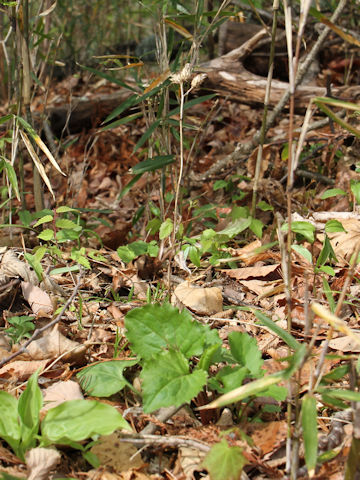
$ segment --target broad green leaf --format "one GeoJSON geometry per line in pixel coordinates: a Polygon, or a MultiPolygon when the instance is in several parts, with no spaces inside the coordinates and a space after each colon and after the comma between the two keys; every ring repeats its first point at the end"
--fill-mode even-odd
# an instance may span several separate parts
{"type": "Polygon", "coordinates": [[[33,219],[32,215],[31,214],[28,210],[23,210],[18,212],[18,215],[20,219],[22,225],[29,227],[31,222],[33,219]]]}
{"type": "Polygon", "coordinates": [[[168,218],[160,225],[159,236],[160,240],[162,240],[168,237],[169,237],[172,232],[174,227],[172,219],[168,218]]]}
{"type": "Polygon", "coordinates": [[[48,223],[53,221],[53,215],[45,215],[39,219],[35,224],[34,227],[36,227],[45,223],[48,223]]]}
{"type": "Polygon", "coordinates": [[[286,400],[288,394],[288,390],[287,388],[276,385],[271,385],[271,386],[262,392],[261,391],[261,396],[268,397],[270,397],[279,402],[282,402],[286,400]]]}
{"type": "Polygon", "coordinates": [[[221,442],[214,444],[206,456],[203,462],[203,466],[207,469],[210,474],[211,480],[238,480],[240,479],[243,468],[247,462],[241,448],[236,446],[230,447],[225,439],[222,439],[221,442]]]}
{"type": "Polygon", "coordinates": [[[204,350],[203,354],[202,354],[196,367],[197,369],[201,369],[207,372],[211,364],[215,363],[214,359],[220,350],[221,349],[220,345],[216,344],[213,344],[204,350]]]}
{"type": "Polygon", "coordinates": [[[240,218],[229,223],[229,225],[222,230],[216,233],[226,235],[232,238],[248,228],[251,224],[252,223],[252,219],[253,218],[250,217],[246,218],[240,218]]]}
{"type": "Polygon", "coordinates": [[[246,367],[252,375],[260,375],[262,364],[263,366],[262,354],[257,345],[256,339],[251,337],[247,333],[243,332],[231,332],[229,335],[229,341],[231,352],[236,361],[242,366],[246,367]]]}
{"type": "Polygon", "coordinates": [[[319,266],[318,270],[323,272],[331,276],[335,276],[335,271],[332,267],[324,265],[320,267],[319,266]]]}
{"type": "Polygon", "coordinates": [[[249,226],[250,230],[259,238],[262,238],[262,233],[264,226],[263,222],[258,219],[254,218],[251,218],[251,222],[249,226]]]}
{"type": "Polygon", "coordinates": [[[95,401],[83,400],[71,400],[63,403],[49,410],[42,423],[42,435],[51,443],[68,444],[72,442],[79,442],[95,435],[108,435],[117,429],[126,429],[131,431],[131,428],[118,411],[112,406],[95,401]]]}
{"type": "Polygon", "coordinates": [[[325,235],[322,249],[318,257],[316,264],[318,267],[324,265],[327,261],[333,259],[337,263],[337,259],[335,253],[333,249],[330,241],[326,233],[325,235]]]}
{"type": "Polygon", "coordinates": [[[9,444],[16,454],[19,454],[18,449],[20,441],[21,434],[19,422],[18,417],[18,401],[13,396],[8,393],[4,391],[0,390],[0,437],[4,440],[9,444]]]}
{"type": "Polygon", "coordinates": [[[128,385],[128,381],[123,376],[124,369],[137,363],[137,360],[112,360],[114,361],[105,362],[90,366],[84,369],[77,374],[77,379],[78,377],[81,386],[86,393],[91,396],[102,397],[108,397],[118,392],[128,385]]]}
{"type": "Polygon", "coordinates": [[[312,257],[310,252],[305,246],[295,244],[291,246],[292,249],[300,255],[304,257],[311,265],[312,263],[312,257]]]}
{"type": "Polygon", "coordinates": [[[352,180],[350,185],[351,191],[353,194],[358,205],[360,204],[360,182],[358,181],[352,180]]]}
{"type": "Polygon", "coordinates": [[[330,384],[335,381],[340,380],[346,376],[349,372],[350,370],[350,366],[347,362],[347,364],[345,364],[335,368],[328,373],[322,376],[321,380],[321,384],[330,384]]]}
{"type": "Polygon", "coordinates": [[[328,233],[341,232],[345,232],[345,230],[342,224],[337,220],[333,219],[326,222],[325,227],[325,232],[328,233]]]}
{"type": "Polygon", "coordinates": [[[186,310],[180,311],[176,308],[168,304],[161,305],[157,304],[146,305],[146,306],[134,309],[127,313],[125,318],[126,336],[131,344],[132,351],[144,359],[149,359],[154,355],[159,353],[166,348],[177,348],[188,358],[202,353],[206,344],[209,346],[216,343],[219,339],[218,335],[214,336],[213,332],[217,333],[215,330],[211,331],[209,327],[193,321],[191,314],[186,310]]]}
{"type": "Polygon", "coordinates": [[[120,258],[123,262],[128,263],[137,257],[137,256],[133,250],[128,246],[130,245],[124,245],[126,246],[121,246],[117,248],[117,253],[120,258]]]}
{"type": "Polygon", "coordinates": [[[150,257],[157,257],[159,253],[159,246],[156,241],[152,241],[148,244],[148,248],[147,252],[150,257]]]}
{"type": "Polygon", "coordinates": [[[79,239],[80,233],[82,229],[79,225],[75,228],[71,229],[62,229],[57,231],[56,234],[56,239],[58,242],[62,242],[71,241],[79,239]]]}
{"type": "Polygon", "coordinates": [[[83,255],[79,252],[75,250],[73,250],[70,255],[71,259],[73,260],[80,265],[87,269],[91,269],[91,265],[88,259],[83,255]]]}
{"type": "Polygon", "coordinates": [[[150,220],[146,226],[146,230],[148,231],[150,235],[154,235],[159,231],[161,224],[161,220],[158,218],[154,218],[150,220]]]}
{"type": "Polygon", "coordinates": [[[23,448],[24,452],[30,448],[34,447],[36,444],[36,440],[35,436],[38,434],[39,426],[39,413],[43,404],[43,397],[37,381],[39,372],[35,372],[30,378],[26,388],[19,398],[18,403],[18,411],[21,422],[21,447],[23,448]]]}
{"type": "Polygon", "coordinates": [[[77,210],[73,208],[66,206],[59,206],[61,207],[56,208],[56,212],[59,213],[76,212],[77,212],[77,210]]]}
{"type": "Polygon", "coordinates": [[[263,211],[273,211],[274,209],[274,207],[270,205],[266,202],[264,201],[260,201],[259,203],[258,201],[257,207],[263,211]]]}
{"type": "Polygon", "coordinates": [[[302,399],[301,417],[303,436],[305,455],[305,461],[310,478],[313,476],[317,461],[318,438],[317,429],[317,418],[316,399],[313,395],[307,394],[302,399]]]}
{"type": "Polygon", "coordinates": [[[151,412],[161,407],[175,406],[179,406],[183,403],[188,403],[199,393],[206,383],[207,377],[207,373],[203,370],[196,370],[190,374],[188,362],[184,355],[180,351],[172,350],[162,352],[145,362],[141,374],[143,394],[144,412],[151,412]]]}
{"type": "Polygon", "coordinates": [[[74,222],[68,219],[62,218],[60,218],[56,220],[56,226],[57,228],[66,229],[79,229],[80,226],[74,222]]]}
{"type": "MultiPolygon", "coordinates": [[[[300,234],[305,237],[305,239],[309,241],[311,243],[313,243],[315,239],[314,232],[315,234],[315,226],[308,222],[302,221],[295,221],[291,223],[291,228],[292,232],[300,234]]],[[[284,231],[288,231],[288,223],[286,223],[282,225],[281,230],[284,231]]]]}
{"type": "Polygon", "coordinates": [[[258,394],[267,390],[270,386],[278,383],[285,378],[287,371],[283,370],[274,374],[263,377],[241,386],[221,396],[209,404],[199,408],[199,410],[217,408],[238,402],[250,396],[254,396],[258,394]]]}
{"type": "Polygon", "coordinates": [[[323,392],[326,393],[327,397],[334,398],[346,401],[356,402],[360,402],[360,392],[353,391],[349,390],[345,390],[338,389],[334,390],[327,390],[323,392]]]}
{"type": "Polygon", "coordinates": [[[142,174],[146,172],[153,171],[163,168],[168,165],[175,161],[175,155],[165,155],[161,156],[157,156],[148,159],[139,163],[130,169],[130,173],[135,175],[142,174]]]}
{"type": "Polygon", "coordinates": [[[338,188],[335,188],[327,190],[321,195],[320,199],[325,199],[333,197],[339,195],[346,195],[346,192],[343,190],[338,188]]]}
{"type": "Polygon", "coordinates": [[[285,330],[279,326],[268,317],[260,311],[254,310],[254,314],[259,322],[255,322],[261,324],[267,327],[283,340],[288,346],[294,350],[297,350],[301,345],[294,337],[285,330]]]}
{"type": "Polygon", "coordinates": [[[54,233],[54,231],[50,229],[44,229],[37,237],[41,240],[46,241],[50,241],[54,239],[55,238],[54,233]]]}
{"type": "Polygon", "coordinates": [[[249,375],[249,370],[245,367],[241,366],[237,366],[233,367],[229,365],[227,365],[220,370],[215,377],[217,384],[216,390],[217,389],[219,393],[227,393],[239,387],[243,384],[244,379],[249,375]]]}

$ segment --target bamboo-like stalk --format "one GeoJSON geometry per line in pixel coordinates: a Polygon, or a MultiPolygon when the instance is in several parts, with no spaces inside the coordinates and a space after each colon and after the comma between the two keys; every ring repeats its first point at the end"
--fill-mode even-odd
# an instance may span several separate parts
{"type": "Polygon", "coordinates": [[[271,84],[273,75],[275,51],[275,44],[277,24],[277,19],[279,7],[279,0],[274,0],[273,5],[273,18],[271,38],[271,43],[269,61],[269,65],[266,88],[264,102],[264,106],[262,122],[260,134],[260,140],[257,157],[252,198],[252,216],[255,217],[257,196],[259,182],[262,162],[263,147],[266,133],[266,125],[269,103],[271,88],[271,84]]]}
{"type": "MultiPolygon", "coordinates": [[[[31,67],[29,45],[29,7],[28,0],[22,0],[19,6],[19,9],[17,17],[17,33],[19,36],[19,44],[22,67],[22,77],[21,81],[22,89],[22,104],[23,108],[19,111],[23,110],[27,122],[32,126],[32,116],[30,107],[31,101],[31,89],[32,85],[31,74],[31,67]]],[[[40,175],[35,165],[33,165],[33,187],[35,206],[36,211],[40,211],[44,208],[43,189],[40,175]]]]}

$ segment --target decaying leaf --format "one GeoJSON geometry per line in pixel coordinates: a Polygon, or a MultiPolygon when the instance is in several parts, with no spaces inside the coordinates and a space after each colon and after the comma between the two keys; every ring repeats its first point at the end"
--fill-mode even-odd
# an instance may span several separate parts
{"type": "Polygon", "coordinates": [[[207,315],[212,315],[223,310],[223,302],[221,289],[217,287],[202,288],[200,287],[195,287],[189,282],[187,281],[182,283],[175,288],[173,297],[172,298],[172,303],[177,306],[184,306],[189,308],[195,312],[195,313],[207,315]]]}
{"type": "Polygon", "coordinates": [[[62,358],[66,361],[70,361],[76,363],[80,363],[84,360],[84,356],[86,352],[87,346],[71,340],[60,333],[57,324],[53,330],[46,334],[42,337],[30,343],[26,350],[27,354],[33,359],[49,359],[64,355],[62,358]]]}
{"type": "Polygon", "coordinates": [[[60,462],[61,456],[59,452],[54,449],[48,448],[42,448],[38,447],[30,450],[26,453],[26,462],[29,472],[28,476],[28,480],[45,480],[49,478],[49,472],[60,462]]]}
{"type": "Polygon", "coordinates": [[[28,282],[21,282],[22,292],[25,299],[29,304],[34,314],[38,316],[41,315],[50,315],[53,311],[53,307],[51,299],[47,293],[39,287],[28,282]]]}
{"type": "Polygon", "coordinates": [[[132,468],[140,468],[144,463],[138,450],[135,446],[129,443],[121,442],[119,441],[117,433],[112,434],[107,436],[103,436],[100,438],[98,443],[91,448],[91,452],[97,456],[103,466],[111,467],[116,472],[126,471],[132,468]]]}
{"type": "Polygon", "coordinates": [[[17,381],[25,381],[34,373],[35,373],[39,368],[41,372],[46,366],[48,362],[47,360],[25,361],[21,360],[17,360],[3,366],[0,370],[0,377],[5,378],[16,378],[17,381]]]}
{"type": "Polygon", "coordinates": [[[21,277],[25,281],[37,285],[39,283],[35,272],[31,270],[28,264],[20,260],[17,256],[13,250],[9,250],[4,253],[0,266],[0,272],[10,278],[21,277]]]}
{"type": "Polygon", "coordinates": [[[70,380],[71,381],[60,381],[55,383],[43,391],[44,406],[42,410],[46,411],[66,401],[78,399],[84,399],[82,392],[78,383],[70,380]]]}

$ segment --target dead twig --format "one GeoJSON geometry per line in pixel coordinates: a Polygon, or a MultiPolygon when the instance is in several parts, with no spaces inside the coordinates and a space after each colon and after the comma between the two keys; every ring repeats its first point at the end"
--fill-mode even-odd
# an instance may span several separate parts
{"type": "Polygon", "coordinates": [[[184,446],[198,450],[207,453],[211,447],[205,443],[198,440],[180,436],[162,436],[146,434],[121,434],[123,435],[118,437],[119,441],[133,444],[143,446],[163,445],[176,448],[179,447],[184,446]]]}

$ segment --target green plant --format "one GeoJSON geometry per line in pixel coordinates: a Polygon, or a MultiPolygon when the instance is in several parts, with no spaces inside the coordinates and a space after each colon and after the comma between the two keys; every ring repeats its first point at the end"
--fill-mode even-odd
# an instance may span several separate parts
{"type": "Polygon", "coordinates": [[[18,400],[5,391],[0,391],[0,437],[7,442],[18,457],[24,461],[26,451],[38,445],[44,447],[57,444],[69,445],[86,453],[86,448],[79,443],[96,435],[108,435],[118,428],[132,430],[120,414],[115,408],[97,401],[81,400],[75,400],[64,402],[57,406],[48,410],[43,420],[40,421],[40,413],[43,403],[41,391],[37,382],[39,373],[35,373],[30,378],[26,388],[18,400]]]}
{"type": "MultiPolygon", "coordinates": [[[[190,402],[206,386],[220,393],[226,393],[238,385],[242,384],[245,379],[264,378],[263,361],[255,340],[245,333],[233,332],[229,335],[230,351],[221,347],[221,341],[216,331],[193,320],[190,314],[185,310],[181,312],[168,304],[151,304],[131,311],[126,315],[125,324],[127,329],[126,336],[133,352],[139,358],[135,361],[121,360],[102,363],[85,368],[77,374],[81,384],[87,393],[94,396],[110,396],[126,386],[132,388],[123,375],[125,369],[136,364],[141,366],[142,391],[144,411],[150,412],[158,408],[190,402]],[[225,363],[224,368],[219,368],[215,375],[209,376],[210,365],[215,365],[225,363]]],[[[283,398],[286,393],[280,386],[278,392],[273,394],[283,398]]]]}
{"type": "Polygon", "coordinates": [[[19,343],[22,339],[31,337],[31,333],[35,328],[34,322],[34,317],[28,316],[15,316],[13,317],[8,317],[7,322],[12,326],[5,329],[5,333],[9,336],[13,344],[19,343]]]}

